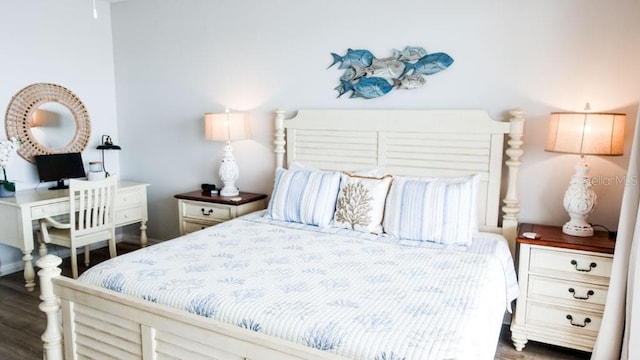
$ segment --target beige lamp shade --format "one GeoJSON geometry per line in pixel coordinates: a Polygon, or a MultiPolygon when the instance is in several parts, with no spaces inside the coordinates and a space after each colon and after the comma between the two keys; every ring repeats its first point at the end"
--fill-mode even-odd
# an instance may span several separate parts
{"type": "Polygon", "coordinates": [[[547,141],[545,150],[554,152],[579,154],[584,155],[622,155],[624,143],[624,129],[627,115],[618,113],[587,113],[565,112],[555,112],[551,114],[547,141]]]}
{"type": "Polygon", "coordinates": [[[227,141],[240,140],[250,138],[251,134],[250,130],[248,114],[246,113],[234,113],[226,112],[224,113],[205,113],[205,137],[207,140],[218,141],[227,141]]]}

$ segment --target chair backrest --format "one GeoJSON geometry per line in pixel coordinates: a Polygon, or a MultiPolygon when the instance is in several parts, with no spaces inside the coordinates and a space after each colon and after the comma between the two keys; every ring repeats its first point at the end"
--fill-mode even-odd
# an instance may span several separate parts
{"type": "Polygon", "coordinates": [[[104,180],[90,181],[73,179],[69,179],[70,212],[71,234],[73,237],[104,230],[114,227],[115,207],[115,200],[117,181],[116,177],[108,177],[104,180]]]}

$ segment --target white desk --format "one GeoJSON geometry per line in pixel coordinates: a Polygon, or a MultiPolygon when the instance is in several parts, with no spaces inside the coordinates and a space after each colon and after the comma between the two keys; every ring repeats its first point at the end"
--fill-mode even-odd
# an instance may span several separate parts
{"type": "MultiPolygon", "coordinates": [[[[0,243],[21,249],[23,253],[25,285],[28,291],[33,291],[35,284],[35,276],[32,253],[34,249],[34,240],[33,233],[34,221],[46,217],[65,214],[69,213],[68,190],[53,190],[43,189],[37,190],[17,191],[15,197],[5,198],[0,198],[0,243]]],[[[135,223],[140,223],[141,236],[140,241],[142,247],[147,245],[146,225],[148,220],[146,188],[148,184],[123,181],[119,181],[116,200],[116,226],[122,226],[135,223]]]]}

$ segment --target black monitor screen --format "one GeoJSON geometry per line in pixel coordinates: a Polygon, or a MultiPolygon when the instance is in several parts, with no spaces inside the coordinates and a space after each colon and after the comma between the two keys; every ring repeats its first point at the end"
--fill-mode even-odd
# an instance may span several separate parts
{"type": "Polygon", "coordinates": [[[65,179],[86,177],[82,158],[80,153],[59,153],[61,154],[38,155],[34,156],[39,177],[41,182],[57,181],[57,185],[49,189],[64,189],[69,187],[64,184],[65,179]]]}

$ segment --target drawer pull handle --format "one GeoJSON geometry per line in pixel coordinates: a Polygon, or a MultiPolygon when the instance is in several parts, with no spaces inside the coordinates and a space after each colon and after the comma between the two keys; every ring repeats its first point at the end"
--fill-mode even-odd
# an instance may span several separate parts
{"type": "Polygon", "coordinates": [[[597,267],[597,264],[594,262],[591,263],[588,269],[580,268],[578,268],[576,260],[571,260],[571,264],[574,265],[574,266],[577,271],[584,272],[590,272],[593,268],[597,267]]]}
{"type": "Polygon", "coordinates": [[[201,208],[202,215],[207,216],[211,215],[213,213],[213,209],[210,209],[207,211],[206,212],[204,208],[201,208]]]}
{"type": "Polygon", "coordinates": [[[572,326],[581,327],[586,327],[591,321],[591,319],[587,317],[584,319],[583,324],[574,323],[572,315],[567,314],[566,317],[570,322],[572,326]]]}
{"type": "Polygon", "coordinates": [[[594,291],[592,290],[588,290],[586,297],[576,296],[574,288],[569,288],[568,290],[572,295],[574,299],[583,300],[587,300],[591,297],[590,296],[594,295],[594,291]]]}

